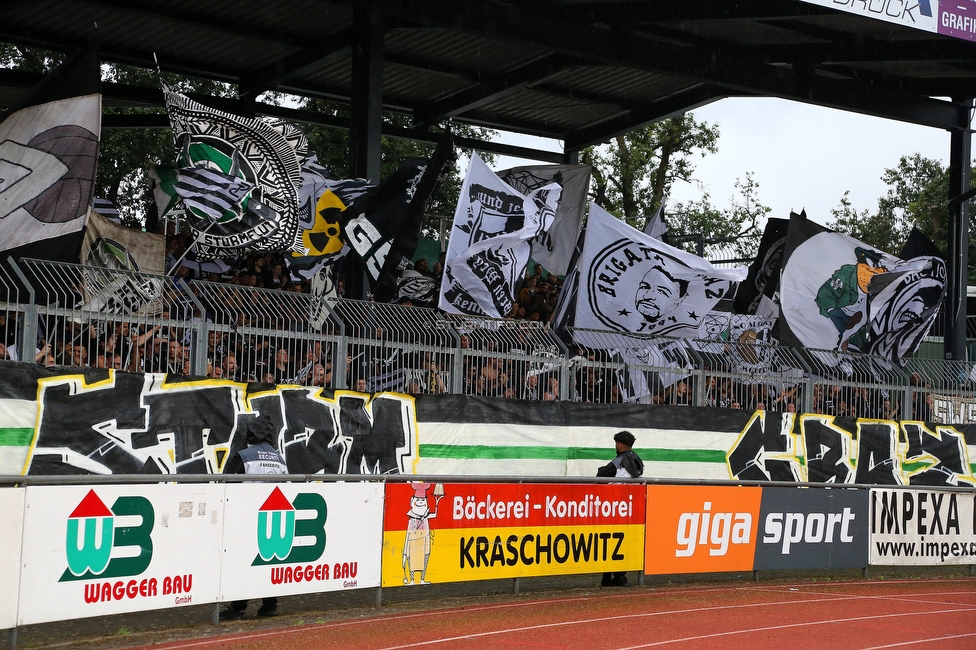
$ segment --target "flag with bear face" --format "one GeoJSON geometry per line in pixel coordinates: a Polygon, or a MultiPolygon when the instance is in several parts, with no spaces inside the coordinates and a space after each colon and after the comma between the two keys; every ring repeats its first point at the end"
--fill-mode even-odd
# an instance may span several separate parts
{"type": "Polygon", "coordinates": [[[508,316],[515,302],[516,290],[531,253],[531,241],[546,232],[553,222],[561,193],[560,185],[551,183],[524,195],[500,179],[475,152],[463,182],[449,242],[439,303],[440,309],[452,313],[500,318],[508,316]]]}
{"type": "Polygon", "coordinates": [[[738,267],[730,269],[716,268],[704,259],[668,245],[641,232],[621,221],[595,204],[591,204],[583,248],[577,267],[580,272],[575,322],[575,327],[688,338],[696,337],[707,314],[721,299],[730,295],[735,283],[746,277],[746,267],[738,267]]]}

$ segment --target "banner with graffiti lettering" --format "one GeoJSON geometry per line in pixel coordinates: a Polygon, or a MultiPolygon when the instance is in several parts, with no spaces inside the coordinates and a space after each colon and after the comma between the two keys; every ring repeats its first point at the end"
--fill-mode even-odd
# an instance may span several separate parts
{"type": "Polygon", "coordinates": [[[242,448],[245,425],[260,414],[271,415],[278,445],[291,473],[314,474],[408,473],[415,474],[521,476],[591,476],[614,457],[612,435],[624,428],[637,436],[636,451],[645,460],[647,477],[670,479],[707,479],[944,486],[976,485],[976,425],[957,425],[705,407],[627,403],[609,405],[578,402],[510,400],[458,395],[411,395],[237,383],[210,379],[174,379],[162,374],[140,374],[88,369],[81,373],[51,371],[28,364],[6,361],[0,364],[0,474],[220,473],[229,457],[242,448]]]}
{"type": "Polygon", "coordinates": [[[20,583],[18,625],[217,602],[220,571],[223,524],[223,485],[170,484],[166,485],[84,486],[28,486],[24,519],[24,539],[31,540],[22,550],[22,578],[20,583]]]}
{"type": "Polygon", "coordinates": [[[498,484],[408,483],[386,485],[383,551],[383,586],[419,585],[472,580],[635,570],[642,569],[644,509],[644,487],[640,485],[498,484]]]}
{"type": "Polygon", "coordinates": [[[380,548],[382,541],[383,485],[378,483],[309,484],[297,483],[281,484],[262,483],[226,486],[225,549],[220,581],[220,600],[224,602],[253,598],[344,590],[380,586],[380,548]]]}
{"type": "Polygon", "coordinates": [[[0,432],[0,468],[11,474],[180,474],[220,473],[228,459],[245,446],[244,432],[248,423],[260,415],[270,415],[276,428],[278,445],[291,473],[410,473],[416,450],[414,398],[397,394],[368,394],[284,385],[269,391],[266,386],[208,379],[189,379],[161,374],[144,374],[88,369],[80,373],[52,372],[27,364],[7,364],[0,376],[0,432]]]}

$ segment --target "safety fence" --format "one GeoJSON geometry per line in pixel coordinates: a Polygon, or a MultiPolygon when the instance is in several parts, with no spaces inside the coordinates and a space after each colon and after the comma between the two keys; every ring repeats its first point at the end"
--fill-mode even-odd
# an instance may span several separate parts
{"type": "Polygon", "coordinates": [[[167,485],[134,478],[0,477],[0,585],[0,629],[46,622],[255,598],[370,588],[390,588],[475,580],[634,571],[656,575],[783,570],[827,570],[897,565],[922,566],[973,565],[976,554],[976,492],[949,488],[734,484],[729,483],[529,479],[501,481],[478,477],[431,477],[423,481],[377,476],[350,483],[349,477],[290,475],[273,477],[187,476],[167,485]]]}
{"type": "Polygon", "coordinates": [[[790,348],[753,342],[754,338],[692,340],[568,328],[558,332],[539,322],[445,315],[432,309],[349,300],[316,300],[312,295],[25,259],[0,270],[0,359],[32,361],[45,366],[92,367],[232,379],[236,381],[351,389],[363,392],[395,391],[413,394],[458,394],[502,398],[619,403],[654,403],[815,413],[845,417],[956,423],[976,423],[976,365],[972,362],[913,358],[902,368],[880,357],[849,352],[790,348]]]}

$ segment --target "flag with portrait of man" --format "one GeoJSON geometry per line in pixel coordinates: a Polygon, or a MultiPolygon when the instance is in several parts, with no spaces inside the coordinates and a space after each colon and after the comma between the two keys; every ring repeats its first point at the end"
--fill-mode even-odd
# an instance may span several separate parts
{"type": "Polygon", "coordinates": [[[578,264],[579,278],[575,322],[576,327],[687,338],[695,337],[707,314],[722,299],[730,295],[736,283],[746,278],[746,267],[717,268],[704,259],[668,245],[624,223],[596,204],[591,204],[583,248],[578,264]]]}

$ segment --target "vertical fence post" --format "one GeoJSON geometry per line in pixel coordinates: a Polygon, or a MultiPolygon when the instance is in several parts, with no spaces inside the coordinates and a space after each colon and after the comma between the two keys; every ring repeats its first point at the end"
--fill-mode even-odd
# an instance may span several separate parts
{"type": "Polygon", "coordinates": [[[813,397],[815,382],[815,380],[812,375],[808,374],[804,379],[803,385],[804,385],[802,405],[802,412],[809,413],[813,413],[813,397]]]}
{"type": "MultiPolygon", "coordinates": [[[[208,330],[207,323],[203,321],[190,322],[190,356],[191,370],[192,374],[199,376],[206,375],[208,344],[208,330]]],[[[219,365],[220,361],[219,359],[212,360],[215,365],[219,365]]]]}
{"type": "Polygon", "coordinates": [[[24,322],[18,338],[18,343],[20,354],[20,360],[26,362],[31,363],[35,361],[35,350],[37,346],[38,316],[38,310],[36,304],[31,303],[24,306],[24,322]]]}
{"type": "Polygon", "coordinates": [[[7,634],[8,646],[9,650],[17,650],[17,644],[18,628],[14,627],[9,629],[7,634]]]}

